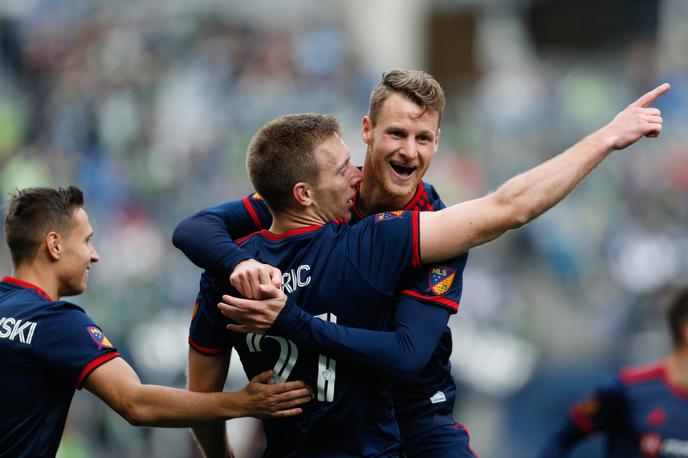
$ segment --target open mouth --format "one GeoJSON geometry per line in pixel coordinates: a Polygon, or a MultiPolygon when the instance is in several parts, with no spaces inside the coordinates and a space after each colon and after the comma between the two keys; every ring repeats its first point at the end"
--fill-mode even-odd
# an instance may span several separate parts
{"type": "Polygon", "coordinates": [[[407,167],[396,164],[390,162],[390,165],[394,171],[398,174],[402,176],[409,176],[413,174],[416,170],[416,167],[407,167]]]}

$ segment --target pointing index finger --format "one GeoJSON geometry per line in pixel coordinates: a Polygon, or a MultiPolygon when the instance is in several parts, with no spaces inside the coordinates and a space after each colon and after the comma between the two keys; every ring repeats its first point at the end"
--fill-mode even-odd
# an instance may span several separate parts
{"type": "Polygon", "coordinates": [[[664,83],[651,91],[647,93],[642,96],[637,100],[631,104],[631,106],[640,107],[644,108],[652,104],[655,100],[668,91],[671,87],[669,83],[664,83]]]}

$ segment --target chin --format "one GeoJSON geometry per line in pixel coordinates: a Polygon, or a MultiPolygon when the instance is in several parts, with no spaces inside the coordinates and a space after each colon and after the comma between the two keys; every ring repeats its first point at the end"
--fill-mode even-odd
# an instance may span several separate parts
{"type": "Polygon", "coordinates": [[[407,197],[411,198],[415,192],[419,183],[417,182],[402,185],[386,182],[384,188],[385,192],[389,195],[395,197],[407,197]]]}

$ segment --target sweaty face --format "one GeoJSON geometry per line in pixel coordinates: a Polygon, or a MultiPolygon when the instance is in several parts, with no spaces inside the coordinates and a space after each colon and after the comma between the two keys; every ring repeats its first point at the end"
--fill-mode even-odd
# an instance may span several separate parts
{"type": "Polygon", "coordinates": [[[79,294],[86,290],[89,276],[90,265],[98,261],[99,257],[91,241],[93,230],[89,223],[88,215],[81,207],[74,211],[72,216],[73,228],[62,238],[62,242],[64,251],[58,262],[58,267],[60,274],[60,283],[58,292],[60,296],[67,296],[79,294]]]}
{"type": "Polygon", "coordinates": [[[432,109],[424,110],[399,93],[393,93],[383,103],[374,126],[368,117],[364,117],[362,134],[364,142],[368,145],[364,169],[368,181],[368,174],[372,174],[371,182],[381,186],[386,194],[390,197],[411,199],[437,150],[439,139],[439,113],[432,109]]]}
{"type": "Polygon", "coordinates": [[[313,201],[315,210],[326,221],[334,219],[341,219],[350,220],[350,212],[357,186],[361,179],[361,172],[352,164],[349,149],[338,135],[334,134],[319,146],[316,151],[316,159],[320,172],[319,180],[314,187],[313,201]]]}

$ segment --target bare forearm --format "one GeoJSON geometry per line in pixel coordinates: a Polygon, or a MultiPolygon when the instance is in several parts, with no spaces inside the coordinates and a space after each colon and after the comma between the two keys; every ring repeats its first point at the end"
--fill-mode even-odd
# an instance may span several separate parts
{"type": "Polygon", "coordinates": [[[608,124],[559,155],[528,171],[509,180],[496,191],[482,198],[456,205],[435,213],[422,213],[420,221],[421,260],[425,263],[451,258],[471,248],[495,239],[508,230],[524,225],[549,209],[560,201],[612,151],[623,149],[645,136],[654,138],[660,134],[662,127],[661,111],[648,106],[670,88],[666,83],[645,94],[622,111],[608,124]]]}
{"type": "Polygon", "coordinates": [[[245,416],[249,413],[247,407],[244,393],[240,391],[219,393],[199,393],[178,389],[152,385],[141,385],[127,402],[123,414],[132,424],[163,427],[188,427],[215,421],[223,422],[228,419],[245,416]]]}

